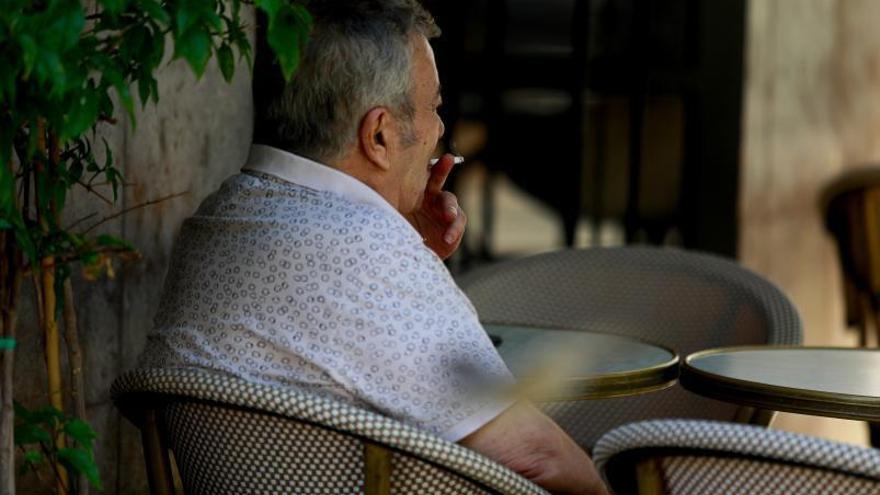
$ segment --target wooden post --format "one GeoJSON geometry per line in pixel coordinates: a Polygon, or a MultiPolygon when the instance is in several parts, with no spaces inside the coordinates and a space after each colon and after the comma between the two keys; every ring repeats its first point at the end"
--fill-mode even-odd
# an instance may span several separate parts
{"type": "Polygon", "coordinates": [[[146,461],[148,479],[152,495],[173,495],[174,491],[168,449],[163,437],[155,409],[146,409],[144,413],[143,422],[140,426],[145,459],[146,461]]]}
{"type": "Polygon", "coordinates": [[[636,465],[636,474],[638,486],[638,495],[664,495],[666,491],[661,469],[659,459],[652,457],[648,457],[638,461],[636,465]]]}
{"type": "Polygon", "coordinates": [[[365,441],[364,453],[365,457],[364,467],[365,489],[365,495],[389,495],[391,483],[391,452],[386,448],[382,446],[365,441]]]}

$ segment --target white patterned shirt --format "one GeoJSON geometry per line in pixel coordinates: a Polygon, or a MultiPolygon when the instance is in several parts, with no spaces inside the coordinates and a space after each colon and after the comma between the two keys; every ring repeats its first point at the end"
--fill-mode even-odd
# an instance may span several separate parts
{"type": "Polygon", "coordinates": [[[288,386],[369,408],[434,433],[450,441],[458,441],[495,417],[511,404],[472,393],[474,380],[509,382],[513,378],[478,321],[476,313],[443,264],[404,217],[378,193],[351,176],[296,155],[256,144],[242,173],[229,178],[184,223],[175,246],[160,306],[140,365],[156,367],[198,367],[227,372],[256,382],[288,386]]]}

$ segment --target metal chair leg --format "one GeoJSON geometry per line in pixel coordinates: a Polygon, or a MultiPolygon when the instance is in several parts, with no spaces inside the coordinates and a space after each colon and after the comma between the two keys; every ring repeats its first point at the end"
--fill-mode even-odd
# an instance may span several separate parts
{"type": "Polygon", "coordinates": [[[776,412],[774,411],[745,406],[741,406],[737,410],[734,422],[764,426],[770,426],[771,423],[775,416],[776,412]]]}

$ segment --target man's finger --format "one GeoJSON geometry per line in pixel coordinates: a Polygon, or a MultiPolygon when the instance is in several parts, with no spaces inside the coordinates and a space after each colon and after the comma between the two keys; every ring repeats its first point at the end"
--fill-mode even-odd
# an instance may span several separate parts
{"type": "Polygon", "coordinates": [[[450,245],[454,245],[460,242],[465,230],[467,219],[466,214],[459,208],[456,214],[455,219],[445,232],[443,239],[446,244],[450,245]]]}
{"type": "Polygon", "coordinates": [[[431,169],[431,174],[428,181],[427,188],[427,192],[431,194],[438,194],[443,188],[446,180],[455,164],[453,155],[448,153],[443,155],[435,165],[431,169]]]}
{"type": "Polygon", "coordinates": [[[460,211],[457,197],[452,193],[448,191],[440,191],[439,195],[436,197],[434,205],[435,210],[445,222],[450,223],[456,219],[460,211]]]}

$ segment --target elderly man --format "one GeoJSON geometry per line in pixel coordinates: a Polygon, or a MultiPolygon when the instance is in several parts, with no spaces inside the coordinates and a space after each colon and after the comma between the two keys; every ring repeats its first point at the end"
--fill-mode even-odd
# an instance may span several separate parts
{"type": "Polygon", "coordinates": [[[473,309],[441,262],[458,247],[467,221],[454,195],[441,189],[454,163],[448,154],[432,166],[431,157],[445,128],[437,112],[442,100],[430,39],[439,33],[430,16],[413,0],[316,0],[308,4],[316,23],[295,80],[273,92],[255,94],[260,122],[249,160],[241,172],[227,180],[183,225],[144,360],[147,366],[195,366],[227,372],[258,382],[293,387],[380,412],[481,452],[556,493],[601,493],[605,491],[587,455],[551,421],[532,406],[473,393],[472,381],[510,382],[510,374],[481,327],[473,309]]]}

